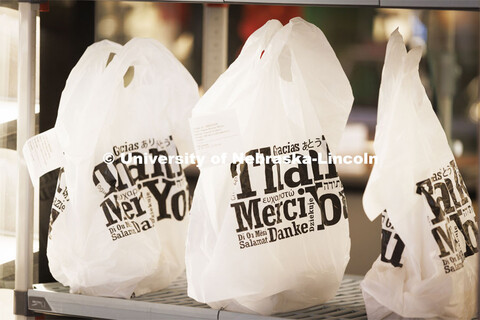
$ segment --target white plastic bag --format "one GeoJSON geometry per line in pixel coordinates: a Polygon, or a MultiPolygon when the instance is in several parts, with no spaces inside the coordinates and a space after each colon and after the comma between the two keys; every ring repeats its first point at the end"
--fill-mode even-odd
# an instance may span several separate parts
{"type": "Polygon", "coordinates": [[[327,301],[336,294],[349,258],[350,244],[345,195],[334,165],[315,163],[297,163],[298,159],[318,158],[321,152],[324,161],[329,148],[334,151],[343,131],[353,100],[350,85],[332,49],[322,32],[316,27],[296,17],[283,27],[277,20],[270,21],[248,39],[239,57],[208,91],[194,108],[191,123],[198,156],[211,155],[211,164],[202,166],[191,211],[186,257],[189,296],[217,308],[243,312],[269,314],[303,308],[327,301]],[[291,163],[262,163],[262,156],[294,157],[291,163]],[[235,158],[235,154],[252,155],[256,163],[249,164],[235,158]],[[227,152],[225,159],[233,161],[217,164],[214,152],[227,152]]]}
{"type": "Polygon", "coordinates": [[[377,158],[367,185],[363,199],[365,211],[372,220],[382,212],[382,252],[362,282],[362,287],[369,319],[396,318],[400,317],[458,319],[472,319],[476,308],[477,261],[477,239],[478,229],[470,198],[446,139],[445,134],[434,112],[419,78],[418,67],[422,52],[419,47],[407,52],[399,31],[394,31],[388,43],[380,90],[377,127],[374,146],[377,158]]]}
{"type": "Polygon", "coordinates": [[[106,42],[97,43],[88,48],[70,76],[62,96],[55,131],[65,156],[52,209],[51,230],[48,243],[47,254],[52,275],[64,285],[68,285],[73,293],[127,298],[164,288],[184,271],[184,250],[190,202],[188,187],[181,164],[159,162],[157,156],[173,156],[191,151],[191,139],[187,121],[198,98],[198,90],[195,81],[181,64],[168,50],[155,40],[133,39],[123,47],[106,42]],[[111,52],[117,53],[105,69],[111,52]]]}

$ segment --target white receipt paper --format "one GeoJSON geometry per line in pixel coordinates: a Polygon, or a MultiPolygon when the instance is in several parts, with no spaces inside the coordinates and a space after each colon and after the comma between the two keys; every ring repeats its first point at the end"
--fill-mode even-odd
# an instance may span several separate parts
{"type": "Polygon", "coordinates": [[[56,135],[55,129],[51,129],[28,139],[23,148],[23,153],[33,185],[38,186],[38,179],[44,174],[50,171],[63,166],[64,156],[56,135]]]}
{"type": "Polygon", "coordinates": [[[215,162],[215,158],[221,157],[225,154],[230,155],[225,159],[231,159],[231,154],[242,151],[242,146],[239,128],[238,120],[234,111],[225,111],[209,116],[194,117],[190,119],[190,124],[196,156],[199,157],[205,157],[205,165],[220,164],[215,162]]]}

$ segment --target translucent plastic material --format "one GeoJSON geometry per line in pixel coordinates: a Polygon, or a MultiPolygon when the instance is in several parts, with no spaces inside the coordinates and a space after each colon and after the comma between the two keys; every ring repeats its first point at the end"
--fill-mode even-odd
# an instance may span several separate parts
{"type": "Polygon", "coordinates": [[[157,41],[145,39],[133,39],[123,47],[104,40],[89,47],[69,76],[61,101],[55,129],[65,155],[65,166],[61,171],[52,209],[51,224],[47,252],[51,272],[56,279],[76,293],[127,298],[166,287],[185,269],[184,256],[190,198],[187,183],[181,165],[157,162],[158,155],[169,156],[191,151],[191,141],[188,123],[192,108],[198,99],[198,90],[195,81],[177,59],[157,41]]]}
{"type": "Polygon", "coordinates": [[[316,27],[297,17],[284,26],[274,19],[251,35],[237,59],[202,98],[193,110],[193,120],[203,117],[232,118],[238,123],[239,144],[233,147],[240,153],[252,155],[256,161],[252,164],[236,161],[202,168],[192,207],[186,254],[188,289],[188,295],[213,307],[236,311],[265,314],[294,310],[324,302],[333,297],[341,282],[349,257],[350,243],[345,195],[334,165],[319,162],[303,163],[256,163],[264,157],[276,155],[300,159],[325,157],[329,150],[335,150],[343,131],[353,100],[351,88],[338,60],[323,33],[316,27]]]}
{"type": "Polygon", "coordinates": [[[416,318],[471,319],[476,309],[477,259],[477,243],[478,227],[470,198],[449,146],[444,132],[434,112],[420,80],[418,67],[422,52],[421,48],[414,48],[408,54],[399,31],[394,31],[388,43],[380,90],[377,127],[374,145],[377,159],[367,185],[363,200],[365,211],[372,220],[381,213],[383,217],[382,238],[382,252],[362,282],[362,287],[369,319],[397,318],[401,317],[416,318]]]}

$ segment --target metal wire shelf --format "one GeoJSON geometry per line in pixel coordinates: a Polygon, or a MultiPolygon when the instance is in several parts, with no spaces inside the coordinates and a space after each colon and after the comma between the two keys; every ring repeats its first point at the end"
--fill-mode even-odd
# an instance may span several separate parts
{"type": "Polygon", "coordinates": [[[300,310],[278,314],[270,317],[238,313],[221,310],[213,310],[205,304],[197,302],[187,296],[187,285],[185,275],[177,280],[168,288],[128,300],[115,298],[95,297],[68,293],[70,289],[58,283],[36,284],[33,289],[28,292],[28,308],[36,312],[108,319],[130,319],[134,315],[135,319],[185,319],[189,318],[202,319],[367,319],[362,295],[359,285],[361,278],[357,276],[345,276],[335,297],[331,300],[324,304],[300,310]]]}

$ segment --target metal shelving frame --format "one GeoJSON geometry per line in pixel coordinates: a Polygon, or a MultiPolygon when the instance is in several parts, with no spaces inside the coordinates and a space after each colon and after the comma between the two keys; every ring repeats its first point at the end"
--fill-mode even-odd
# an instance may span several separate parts
{"type": "MultiPolygon", "coordinates": [[[[35,94],[36,18],[41,0],[19,0],[20,21],[19,32],[19,73],[18,77],[19,93],[18,101],[19,105],[17,137],[17,147],[19,163],[18,173],[19,177],[18,186],[16,221],[17,227],[14,308],[17,320],[34,319],[34,312],[82,316],[98,318],[133,319],[258,319],[308,318],[312,319],[325,318],[365,318],[365,312],[358,285],[359,279],[345,278],[336,298],[324,305],[273,317],[261,317],[224,311],[213,310],[188,298],[185,293],[185,280],[180,280],[167,289],[145,296],[153,299],[145,301],[141,298],[134,300],[127,300],[76,295],[67,293],[65,288],[57,284],[32,285],[33,266],[33,189],[22,153],[23,144],[34,134],[35,117],[34,106],[35,94]]],[[[335,6],[431,9],[480,10],[480,0],[212,0],[206,1],[194,0],[186,1],[164,0],[158,2],[187,2],[204,4],[203,59],[202,64],[204,88],[208,88],[227,67],[227,44],[228,10],[227,4],[259,4],[335,6]]],[[[480,193],[480,181],[476,190],[480,193]]]]}

